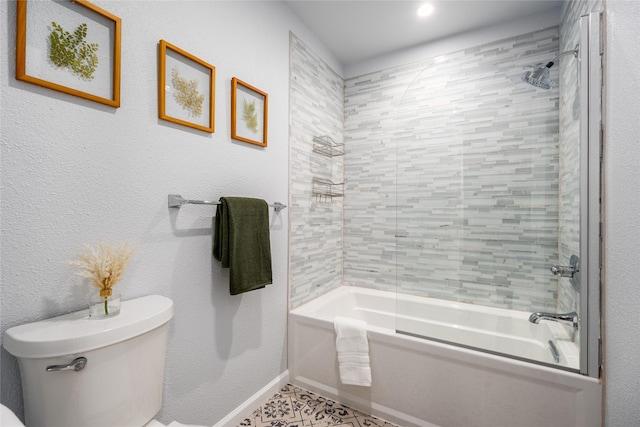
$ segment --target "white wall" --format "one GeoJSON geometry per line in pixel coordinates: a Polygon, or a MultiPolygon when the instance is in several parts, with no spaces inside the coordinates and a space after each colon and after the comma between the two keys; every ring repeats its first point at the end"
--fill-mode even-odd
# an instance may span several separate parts
{"type": "Polygon", "coordinates": [[[426,58],[431,58],[450,53],[530,32],[558,25],[561,18],[561,8],[557,7],[538,14],[505,22],[500,24],[471,31],[432,42],[398,51],[345,67],[344,78],[348,79],[409,63],[422,61],[426,58]]]}
{"type": "Polygon", "coordinates": [[[604,295],[605,373],[605,413],[607,427],[640,425],[640,406],[637,399],[640,394],[640,334],[637,329],[640,324],[640,126],[640,44],[640,3],[635,0],[607,0],[605,4],[606,15],[605,106],[604,193],[605,251],[604,295]]]}
{"type": "MultiPolygon", "coordinates": [[[[84,308],[88,286],[65,263],[75,257],[84,243],[94,244],[100,239],[117,242],[129,239],[138,247],[134,260],[118,289],[126,300],[148,294],[163,294],[175,300],[175,317],[171,323],[164,393],[164,405],[158,418],[166,424],[175,419],[185,423],[214,424],[286,370],[287,261],[287,211],[271,216],[271,230],[274,283],[265,289],[230,297],[228,290],[228,272],[211,258],[211,223],[214,207],[189,205],[178,211],[167,209],[167,193],[177,193],[191,199],[214,199],[226,195],[247,196],[288,203],[288,142],[289,30],[299,33],[330,62],[337,63],[281,2],[184,1],[142,2],[98,1],[98,5],[122,18],[122,106],[116,109],[15,80],[15,2],[0,1],[2,122],[1,265],[2,329],[84,308]],[[157,119],[157,40],[164,39],[217,67],[215,130],[212,135],[157,119]],[[266,149],[230,140],[230,79],[235,76],[269,93],[269,144],[266,149]]],[[[1,402],[22,414],[19,373],[16,360],[2,349],[1,372],[1,402]]]]}

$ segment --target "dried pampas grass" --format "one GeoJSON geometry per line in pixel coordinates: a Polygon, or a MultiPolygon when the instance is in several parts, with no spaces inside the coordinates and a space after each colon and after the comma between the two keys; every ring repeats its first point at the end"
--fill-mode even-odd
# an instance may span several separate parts
{"type": "Polygon", "coordinates": [[[112,292],[111,288],[121,280],[124,272],[135,251],[130,245],[128,241],[126,241],[115,247],[110,243],[106,244],[100,241],[96,249],[85,244],[85,252],[79,255],[77,260],[68,263],[72,266],[76,267],[81,270],[75,274],[88,279],[91,284],[100,290],[100,296],[104,298],[111,296],[112,292]]]}

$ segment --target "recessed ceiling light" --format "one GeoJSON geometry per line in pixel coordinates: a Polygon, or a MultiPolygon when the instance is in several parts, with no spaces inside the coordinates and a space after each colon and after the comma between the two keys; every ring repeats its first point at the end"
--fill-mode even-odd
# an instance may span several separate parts
{"type": "Polygon", "coordinates": [[[433,13],[435,8],[434,8],[433,4],[429,3],[424,3],[418,8],[416,12],[418,16],[423,17],[429,16],[433,13]]]}

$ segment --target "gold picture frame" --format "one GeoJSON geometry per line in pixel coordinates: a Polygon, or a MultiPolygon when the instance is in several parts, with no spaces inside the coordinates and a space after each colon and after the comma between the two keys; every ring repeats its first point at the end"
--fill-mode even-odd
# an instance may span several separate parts
{"type": "Polygon", "coordinates": [[[215,67],[187,52],[163,40],[159,41],[159,118],[168,121],[214,134],[215,86],[215,67]]]}
{"type": "Polygon", "coordinates": [[[231,107],[231,138],[264,147],[267,147],[268,121],[268,94],[234,77],[231,82],[232,86],[231,107]]]}
{"type": "Polygon", "coordinates": [[[16,79],[33,84],[114,107],[120,107],[121,19],[99,7],[85,0],[77,0],[65,2],[34,0],[17,0],[16,70],[16,79]]]}

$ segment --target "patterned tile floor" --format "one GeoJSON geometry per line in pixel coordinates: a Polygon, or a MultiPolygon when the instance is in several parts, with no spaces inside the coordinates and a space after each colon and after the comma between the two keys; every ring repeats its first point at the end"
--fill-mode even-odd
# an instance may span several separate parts
{"type": "Polygon", "coordinates": [[[288,384],[251,414],[248,418],[237,427],[249,426],[254,427],[335,427],[339,426],[348,427],[399,427],[395,425],[366,414],[293,385],[288,384]]]}

